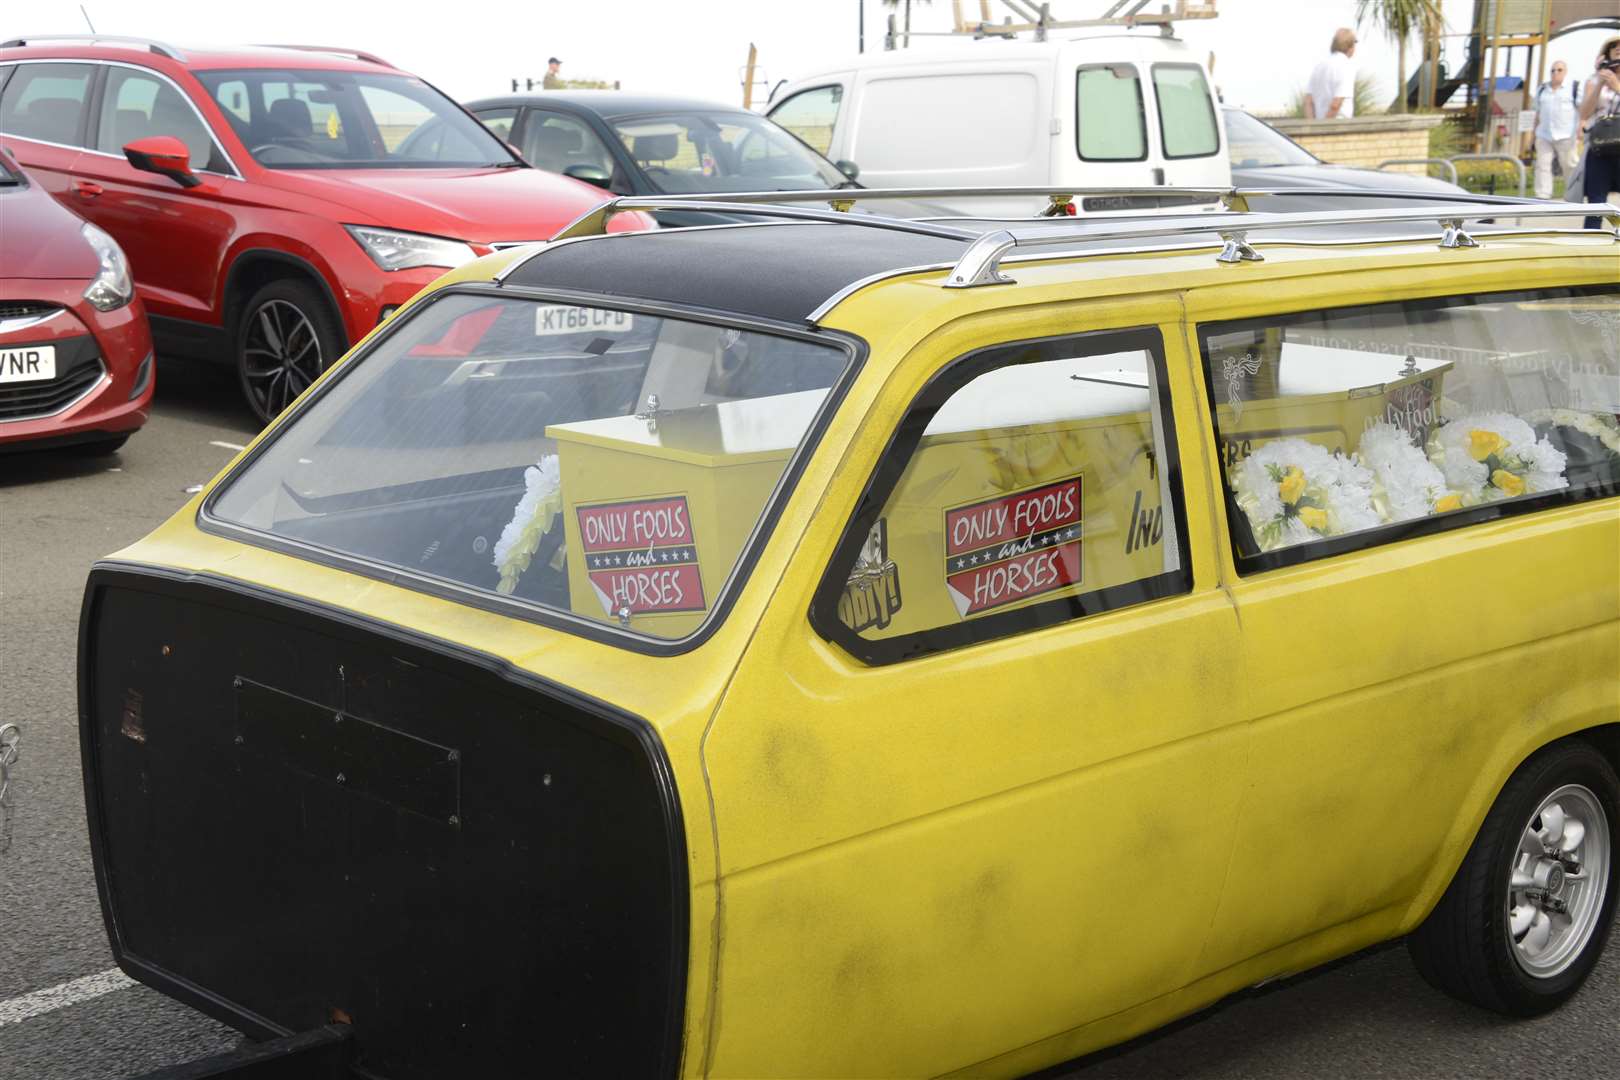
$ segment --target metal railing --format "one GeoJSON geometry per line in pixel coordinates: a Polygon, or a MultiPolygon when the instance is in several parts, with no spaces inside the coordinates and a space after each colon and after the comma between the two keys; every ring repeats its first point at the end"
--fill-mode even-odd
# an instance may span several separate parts
{"type": "Polygon", "coordinates": [[[1406,158],[1388,159],[1380,162],[1376,167],[1379,172],[1392,165],[1437,165],[1442,167],[1449,173],[1449,183],[1458,184],[1458,172],[1453,163],[1446,158],[1432,157],[1422,157],[1418,158],[1406,158]]]}
{"type": "MultiPolygon", "coordinates": [[[[623,197],[606,201],[559,232],[553,241],[577,240],[604,235],[613,215],[635,211],[679,210],[765,218],[787,223],[835,223],[964,241],[969,245],[946,276],[945,287],[965,288],[1009,282],[998,268],[1002,260],[1018,250],[1150,240],[1177,240],[1180,247],[1219,246],[1218,262],[1226,264],[1264,260],[1248,239],[1249,233],[1385,225],[1436,225],[1440,248],[1478,247],[1465,222],[1488,222],[1497,236],[1509,231],[1497,219],[1508,217],[1536,220],[1580,215],[1601,218],[1607,229],[1574,231],[1620,239],[1620,206],[1549,204],[1487,195],[1303,189],[1125,188],[866,189],[745,193],[718,198],[699,195],[623,197]],[[1049,210],[1088,195],[1204,195],[1223,208],[1174,207],[1150,216],[1133,213],[1046,217],[1007,221],[969,218],[916,220],[848,212],[856,203],[867,201],[1041,194],[1049,199],[1049,210]],[[1250,212],[1249,200],[1261,196],[1283,198],[1353,197],[1395,199],[1428,205],[1363,210],[1250,212]],[[829,203],[828,210],[792,204],[829,203]]],[[[1328,242],[1352,244],[1392,238],[1352,232],[1328,242]]],[[[1096,254],[1119,254],[1106,248],[1096,254]]]]}
{"type": "Polygon", "coordinates": [[[1452,156],[1449,160],[1453,163],[1460,161],[1503,161],[1513,164],[1518,176],[1518,197],[1524,198],[1527,188],[1527,172],[1522,162],[1516,156],[1502,153],[1461,153],[1452,156]]]}

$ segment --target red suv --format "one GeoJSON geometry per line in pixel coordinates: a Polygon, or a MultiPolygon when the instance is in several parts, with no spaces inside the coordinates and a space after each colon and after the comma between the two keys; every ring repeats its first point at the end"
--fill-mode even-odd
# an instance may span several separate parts
{"type": "Polygon", "coordinates": [[[114,453],[148,418],[154,382],[154,361],[147,323],[122,250],[104,230],[79,218],[40,190],[4,151],[0,149],[0,450],[24,450],[71,445],[78,453],[114,453]]]}
{"type": "MultiPolygon", "coordinates": [[[[128,254],[159,352],[232,361],[246,397],[261,420],[275,415],[352,343],[444,270],[498,247],[545,239],[603,198],[598,188],[531,168],[463,108],[423,81],[365,53],[300,47],[243,47],[227,51],[186,50],[142,39],[60,36],[0,42],[0,138],[43,188],[116,238],[128,254]]],[[[648,228],[651,221],[634,215],[625,228],[648,228]]]]}

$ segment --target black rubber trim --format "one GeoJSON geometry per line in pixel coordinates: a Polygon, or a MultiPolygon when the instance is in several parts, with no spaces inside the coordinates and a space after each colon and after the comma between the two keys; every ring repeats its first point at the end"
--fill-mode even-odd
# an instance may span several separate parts
{"type": "MultiPolygon", "coordinates": [[[[1238,506],[1227,479],[1225,465],[1217,464],[1235,565],[1239,575],[1246,576],[1384,545],[1612,496],[1609,492],[1568,488],[1525,499],[1497,502],[1270,551],[1258,551],[1245,513],[1238,506]]],[[[1329,314],[1351,318],[1399,309],[1409,312],[1611,294],[1617,293],[1614,284],[1423,298],[1334,308],[1321,308],[1198,325],[1200,364],[1219,462],[1220,433],[1214,383],[1209,376],[1209,339],[1213,335],[1257,329],[1282,329],[1329,314]]]]}
{"type": "Polygon", "coordinates": [[[132,978],[258,1039],[282,1038],[294,1033],[141,959],[129,951],[115,914],[108,872],[99,765],[96,753],[92,647],[97,604],[105,587],[182,595],[192,586],[204,586],[239,602],[268,603],[309,620],[336,624],[350,631],[374,635],[480,669],[516,687],[561,701],[626,733],[645,755],[663,808],[671,876],[670,976],[661,1075],[676,1076],[680,1067],[684,1030],[686,977],[689,958],[690,884],[685,826],[679,793],[666,749],[656,730],[644,719],[574,689],[543,678],[488,654],[336,606],[215,575],[104,559],[93,566],[86,583],[79,622],[77,682],[81,759],[89,838],[99,900],[115,963],[132,978]]]}
{"type": "Polygon", "coordinates": [[[210,492],[197,511],[196,522],[199,530],[492,612],[559,629],[593,640],[655,656],[679,655],[698,647],[719,628],[754,567],[805,467],[868,356],[865,342],[853,335],[698,308],[605,297],[598,294],[507,285],[457,284],[439,290],[395,316],[387,329],[347,357],[327,381],[280,416],[270,436],[244,455],[210,492]],[[694,632],[681,639],[659,639],[627,631],[519,598],[481,590],[251,529],[213,515],[213,503],[285,431],[404,326],[447,296],[466,294],[596,306],[642,314],[727,326],[842,348],[849,360],[781,477],[754,530],[705,619],[694,632]]]}
{"type": "Polygon", "coordinates": [[[818,634],[869,666],[885,665],[1024,632],[1123,607],[1190,592],[1192,588],[1185,506],[1174,419],[1169,395],[1162,334],[1157,328],[1137,328],[1058,336],[997,345],[967,353],[934,375],[919,393],[889,441],[841,537],[810,605],[809,620],[818,634]],[[982,373],[1003,367],[1054,360],[1083,351],[1088,354],[1141,349],[1151,356],[1165,446],[1162,466],[1170,496],[1181,567],[1133,582],[1033,604],[891,638],[868,640],[848,628],[837,615],[837,602],[853,562],[936,412],[952,395],[982,373]]]}

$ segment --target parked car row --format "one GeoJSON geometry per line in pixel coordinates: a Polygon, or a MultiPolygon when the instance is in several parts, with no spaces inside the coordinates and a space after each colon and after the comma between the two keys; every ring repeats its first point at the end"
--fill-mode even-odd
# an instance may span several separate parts
{"type": "MultiPolygon", "coordinates": [[[[493,250],[547,239],[604,196],[857,188],[857,175],[880,187],[1149,183],[1220,187],[1237,177],[1264,185],[1387,186],[1423,183],[1326,166],[1242,112],[1219,111],[1205,72],[1173,38],[1115,38],[1043,43],[981,42],[954,51],[881,53],[789,84],[766,118],[742,109],[680,98],[583,91],[483,99],[462,107],[423,81],[366,52],[292,47],[193,50],[142,40],[67,36],[0,44],[0,140],[33,183],[112,238],[124,253],[159,352],[231,364],[248,406],[262,422],[277,414],[352,344],[444,270],[493,250]],[[1228,142],[1266,149],[1228,166],[1228,142]]],[[[111,449],[127,431],[72,395],[85,377],[79,367],[14,373],[28,399],[60,411],[27,413],[31,425],[0,428],[0,446],[72,431],[89,444],[111,449]]],[[[956,213],[1028,215],[1042,208],[1038,199],[886,203],[883,213],[910,218],[956,213]]],[[[659,211],[656,224],[678,226],[740,220],[737,213],[659,211]]],[[[646,229],[653,221],[626,214],[615,229],[646,229]]],[[[1085,209],[1112,209],[1119,200],[1089,199],[1085,209]]]]}

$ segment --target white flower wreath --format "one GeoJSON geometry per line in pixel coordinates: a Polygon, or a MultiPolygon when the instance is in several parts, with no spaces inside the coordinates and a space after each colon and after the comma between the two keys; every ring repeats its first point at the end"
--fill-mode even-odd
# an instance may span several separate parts
{"type": "Polygon", "coordinates": [[[1272,440],[1249,455],[1230,472],[1230,481],[1237,503],[1247,516],[1261,549],[1270,550],[1324,537],[1376,527],[1383,521],[1372,503],[1374,473],[1346,457],[1297,437],[1272,440]]]}
{"type": "Polygon", "coordinates": [[[1384,522],[1399,522],[1427,516],[1434,512],[1457,508],[1458,502],[1449,500],[1445,477],[1414,442],[1407,431],[1395,425],[1381,421],[1373,424],[1362,434],[1355,458],[1372,473],[1375,479],[1372,503],[1384,522]]]}
{"type": "Polygon", "coordinates": [[[1518,417],[1504,413],[1479,413],[1456,418],[1438,427],[1431,436],[1427,448],[1428,457],[1440,470],[1450,488],[1461,495],[1464,506],[1566,488],[1565,455],[1544,438],[1538,440],[1530,425],[1518,417]]]}
{"type": "Polygon", "coordinates": [[[1570,428],[1596,440],[1612,453],[1620,457],[1620,424],[1607,414],[1568,409],[1542,409],[1528,414],[1525,419],[1532,424],[1548,424],[1570,428]]]}
{"type": "Polygon", "coordinates": [[[542,457],[538,465],[525,469],[524,476],[526,490],[493,548],[493,565],[501,572],[497,591],[508,594],[515,589],[519,576],[526,570],[543,536],[549,531],[562,507],[560,464],[557,454],[549,454],[542,457]]]}

